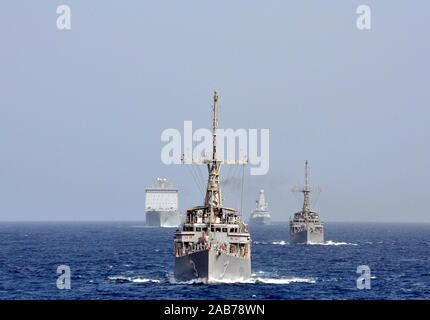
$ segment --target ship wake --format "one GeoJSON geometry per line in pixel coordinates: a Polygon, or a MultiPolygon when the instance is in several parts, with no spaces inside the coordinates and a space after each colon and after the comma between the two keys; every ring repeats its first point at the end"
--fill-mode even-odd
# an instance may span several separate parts
{"type": "Polygon", "coordinates": [[[181,281],[177,280],[173,277],[169,277],[169,283],[174,284],[207,284],[211,285],[211,284],[215,285],[226,284],[268,284],[285,285],[293,283],[314,283],[317,281],[312,278],[288,277],[284,278],[275,278],[259,277],[253,276],[248,279],[239,279],[235,280],[231,279],[210,279],[209,282],[207,278],[198,278],[187,281],[181,281]]]}
{"type": "MultiPolygon", "coordinates": [[[[322,243],[314,243],[310,242],[306,244],[309,245],[317,245],[330,246],[349,245],[353,246],[357,246],[359,245],[355,243],[343,242],[337,242],[329,240],[322,243]]],[[[290,243],[283,240],[279,241],[268,242],[264,241],[254,241],[253,243],[256,245],[281,245],[281,246],[285,245],[289,245],[290,243]]],[[[297,243],[300,245],[305,245],[305,243],[297,243]]]]}
{"type": "Polygon", "coordinates": [[[287,245],[290,243],[283,240],[280,241],[267,242],[265,241],[254,241],[253,243],[256,245],[266,245],[270,244],[275,245],[287,245]]]}
{"type": "Polygon", "coordinates": [[[357,246],[359,245],[355,243],[341,242],[337,242],[329,240],[322,243],[313,243],[311,242],[307,244],[312,245],[334,246],[345,245],[357,246]]]}
{"type": "Polygon", "coordinates": [[[277,278],[255,277],[250,277],[252,278],[246,280],[230,281],[224,281],[214,282],[217,283],[229,283],[250,284],[277,284],[281,285],[284,284],[288,284],[297,282],[306,283],[316,283],[315,279],[309,278],[290,277],[288,278],[277,278]]]}
{"type": "Polygon", "coordinates": [[[119,275],[121,276],[109,276],[108,279],[111,280],[119,282],[123,282],[142,283],[149,283],[147,282],[153,283],[157,283],[161,282],[161,281],[157,279],[153,279],[138,277],[129,277],[123,276],[119,275]]]}
{"type": "Polygon", "coordinates": [[[153,279],[141,277],[129,277],[121,275],[115,276],[109,276],[108,279],[116,282],[123,283],[163,283],[185,285],[209,285],[236,284],[264,284],[287,285],[293,283],[314,283],[317,281],[313,278],[289,277],[278,278],[257,276],[254,273],[251,278],[247,279],[216,279],[198,278],[186,281],[182,281],[175,279],[174,275],[170,275],[164,279],[153,279]]]}

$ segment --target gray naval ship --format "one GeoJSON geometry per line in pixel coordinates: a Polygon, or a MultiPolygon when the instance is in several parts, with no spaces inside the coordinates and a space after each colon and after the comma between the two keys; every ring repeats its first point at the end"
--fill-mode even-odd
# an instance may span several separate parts
{"type": "Polygon", "coordinates": [[[305,162],[305,186],[302,188],[297,188],[293,189],[293,192],[300,192],[304,194],[304,201],[302,210],[295,213],[292,220],[290,216],[290,243],[295,244],[302,243],[300,244],[323,243],[324,241],[324,224],[320,221],[320,217],[318,212],[311,210],[310,205],[310,192],[321,192],[321,189],[310,189],[308,182],[308,161],[305,162]]]}
{"type": "Polygon", "coordinates": [[[170,182],[170,186],[166,187],[168,180],[165,178],[158,178],[154,181],[152,186],[145,189],[146,195],[145,199],[146,219],[146,226],[165,227],[178,227],[182,222],[182,216],[178,208],[178,188],[175,188],[170,182]]]}
{"type": "MultiPolygon", "coordinates": [[[[221,161],[217,159],[216,143],[218,122],[217,115],[217,106],[218,96],[216,90],[214,94],[213,117],[213,151],[211,156],[203,162],[207,164],[209,174],[205,196],[204,205],[194,207],[187,210],[185,220],[182,227],[182,231],[177,230],[174,234],[175,260],[174,274],[176,279],[184,281],[198,278],[208,282],[244,280],[251,277],[251,237],[247,227],[238,211],[223,205],[220,184],[220,172],[221,164],[239,164],[239,161],[221,161]]],[[[203,163],[200,161],[191,161],[197,163],[203,163]]]]}
{"type": "Polygon", "coordinates": [[[268,205],[265,200],[264,191],[262,188],[259,195],[259,200],[256,201],[256,207],[254,211],[252,213],[250,219],[250,225],[270,225],[270,214],[268,210],[268,205]]]}

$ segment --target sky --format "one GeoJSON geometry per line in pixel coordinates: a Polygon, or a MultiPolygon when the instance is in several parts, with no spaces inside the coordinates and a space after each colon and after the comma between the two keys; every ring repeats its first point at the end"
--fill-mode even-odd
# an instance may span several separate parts
{"type": "MultiPolygon", "coordinates": [[[[430,222],[429,202],[430,194],[430,121],[429,58],[430,3],[426,1],[379,0],[251,1],[26,1],[16,0],[0,2],[0,221],[56,220],[60,221],[123,220],[144,221],[144,189],[157,177],[166,177],[180,187],[180,209],[202,204],[203,198],[186,165],[166,165],[161,162],[162,130],[173,128],[183,132],[184,121],[191,120],[194,128],[210,128],[212,96],[215,89],[219,92],[220,128],[270,129],[270,170],[265,176],[251,176],[246,168],[243,213],[245,217],[253,210],[259,189],[264,188],[274,221],[285,221],[302,206],[302,195],[292,193],[291,188],[304,184],[304,161],[310,162],[310,185],[322,187],[322,192],[313,198],[313,208],[320,209],[322,221],[430,222]],[[71,30],[58,30],[56,8],[63,3],[71,7],[71,30]],[[371,7],[371,30],[358,30],[356,9],[361,3],[371,7]]],[[[226,166],[222,170],[224,204],[239,208],[241,169],[226,166]]],[[[199,167],[206,180],[206,167],[199,167]]]]}

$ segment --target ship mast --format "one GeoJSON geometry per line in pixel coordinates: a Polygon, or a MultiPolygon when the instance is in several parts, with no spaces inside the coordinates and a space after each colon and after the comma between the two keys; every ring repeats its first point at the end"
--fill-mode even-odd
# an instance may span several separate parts
{"type": "Polygon", "coordinates": [[[205,199],[205,206],[207,206],[209,211],[211,215],[211,221],[215,209],[222,205],[222,201],[220,185],[220,172],[221,162],[217,160],[217,152],[216,148],[217,138],[218,116],[217,118],[218,100],[218,94],[216,90],[214,93],[213,118],[213,148],[212,157],[211,161],[207,164],[209,173],[207,189],[205,199]]]}
{"type": "Polygon", "coordinates": [[[308,176],[308,162],[306,159],[305,166],[305,185],[302,191],[304,195],[304,198],[303,211],[305,214],[305,215],[309,213],[310,209],[310,193],[311,191],[309,187],[308,176]]]}
{"type": "Polygon", "coordinates": [[[311,211],[310,204],[310,193],[313,192],[321,192],[321,188],[313,188],[315,189],[310,188],[309,183],[309,171],[308,162],[306,159],[305,166],[305,184],[303,188],[293,188],[292,191],[295,192],[299,192],[303,193],[304,197],[303,207],[302,209],[302,213],[305,218],[309,218],[308,217],[311,211]]]}

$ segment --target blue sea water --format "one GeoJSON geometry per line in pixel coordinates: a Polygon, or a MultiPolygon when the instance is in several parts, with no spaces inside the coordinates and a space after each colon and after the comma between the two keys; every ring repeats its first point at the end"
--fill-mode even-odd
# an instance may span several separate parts
{"type": "Polygon", "coordinates": [[[173,246],[173,229],[145,227],[142,222],[83,223],[0,223],[0,299],[430,299],[430,224],[412,224],[326,223],[326,243],[322,245],[289,245],[288,225],[284,223],[271,226],[252,228],[252,279],[242,283],[226,283],[206,284],[199,282],[177,282],[173,276],[174,257],[173,246]],[[369,265],[371,272],[371,290],[359,290],[356,285],[358,265],[369,265]],[[58,265],[68,265],[71,270],[71,290],[57,290],[58,265]]]}

